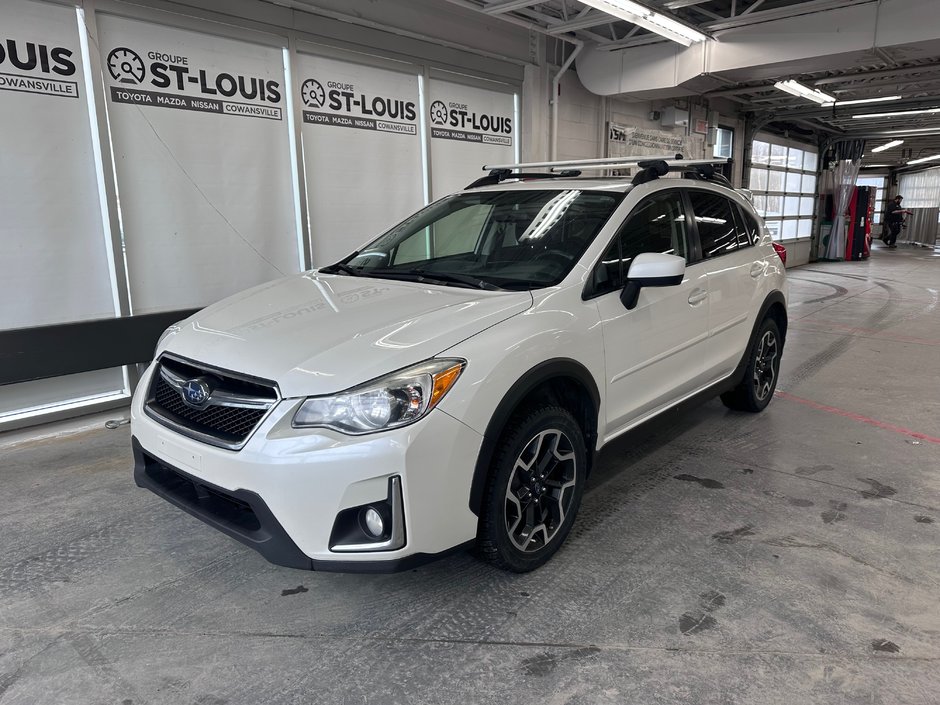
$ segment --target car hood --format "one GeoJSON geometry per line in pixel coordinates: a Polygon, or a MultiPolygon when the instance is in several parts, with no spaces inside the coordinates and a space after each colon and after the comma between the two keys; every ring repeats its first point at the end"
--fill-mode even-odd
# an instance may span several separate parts
{"type": "Polygon", "coordinates": [[[334,393],[434,356],[481,331],[528,309],[533,304],[530,292],[489,291],[311,272],[264,284],[207,307],[180,324],[180,331],[168,337],[161,349],[212,366],[276,381],[284,398],[334,393]]]}

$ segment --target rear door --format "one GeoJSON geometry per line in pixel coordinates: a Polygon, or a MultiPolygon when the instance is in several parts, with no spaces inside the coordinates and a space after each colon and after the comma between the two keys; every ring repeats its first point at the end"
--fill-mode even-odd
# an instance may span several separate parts
{"type": "Polygon", "coordinates": [[[701,248],[702,259],[707,276],[708,304],[708,343],[705,347],[704,358],[710,381],[720,379],[730,374],[741,360],[748,342],[752,322],[753,301],[756,296],[767,265],[762,256],[763,252],[755,246],[758,233],[752,232],[737,203],[719,190],[689,188],[688,196],[701,248]]]}
{"type": "Polygon", "coordinates": [[[625,221],[596,266],[586,295],[595,301],[600,314],[605,350],[607,387],[607,438],[700,386],[704,372],[702,349],[707,338],[707,280],[703,266],[688,265],[683,283],[677,286],[641,289],[637,308],[628,311],[619,299],[630,264],[637,255],[646,252],[668,253],[686,257],[689,263],[693,249],[682,192],[678,189],[661,190],[639,202],[625,221]]]}

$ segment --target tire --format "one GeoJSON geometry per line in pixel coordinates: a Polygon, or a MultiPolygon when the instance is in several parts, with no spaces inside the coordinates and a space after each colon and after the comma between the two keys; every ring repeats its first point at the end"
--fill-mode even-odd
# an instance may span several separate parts
{"type": "Polygon", "coordinates": [[[738,386],[732,390],[721,395],[722,402],[730,409],[755,413],[762,411],[772,399],[779,376],[779,368],[783,345],[778,325],[772,318],[766,318],[761,325],[750,349],[748,362],[744,377],[738,386]]]}
{"type": "Polygon", "coordinates": [[[496,450],[484,499],[477,541],[479,557],[505,570],[521,573],[531,571],[545,563],[564,542],[576,517],[584,489],[587,466],[587,454],[582,430],[569,411],[557,406],[543,405],[527,411],[510,419],[496,450]]]}

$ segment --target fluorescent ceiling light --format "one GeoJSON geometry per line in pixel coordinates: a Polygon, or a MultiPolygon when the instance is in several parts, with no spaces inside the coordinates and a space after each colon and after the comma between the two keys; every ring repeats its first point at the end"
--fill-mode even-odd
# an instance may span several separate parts
{"type": "Polygon", "coordinates": [[[862,168],[888,168],[892,166],[891,164],[864,164],[863,163],[862,168]]]}
{"type": "Polygon", "coordinates": [[[806,86],[794,80],[788,80],[775,83],[774,87],[780,90],[801,98],[807,99],[820,104],[831,104],[836,102],[835,97],[818,90],[806,86]]]}
{"type": "Polygon", "coordinates": [[[940,113],[940,108],[933,108],[929,109],[923,109],[904,111],[880,113],[853,115],[852,119],[880,118],[887,117],[904,116],[924,114],[940,113]]]}
{"type": "Polygon", "coordinates": [[[886,135],[884,136],[901,135],[906,135],[923,134],[927,133],[931,134],[940,132],[940,126],[925,128],[917,128],[902,130],[881,131],[874,134],[886,135]]]}
{"type": "Polygon", "coordinates": [[[932,156],[920,158],[913,160],[907,162],[907,165],[914,165],[931,161],[940,160],[940,154],[932,156]]]}
{"type": "Polygon", "coordinates": [[[834,106],[840,106],[860,104],[900,100],[903,96],[889,96],[883,97],[851,100],[842,101],[838,99],[831,103],[825,103],[825,107],[834,106]]]}
{"type": "Polygon", "coordinates": [[[904,140],[894,140],[874,149],[870,150],[874,153],[881,152],[891,148],[896,147],[904,143],[904,140]]]}
{"type": "Polygon", "coordinates": [[[705,41],[708,36],[665,15],[630,0],[580,0],[583,4],[591,6],[608,14],[639,26],[685,46],[689,46],[693,43],[705,41]]]}

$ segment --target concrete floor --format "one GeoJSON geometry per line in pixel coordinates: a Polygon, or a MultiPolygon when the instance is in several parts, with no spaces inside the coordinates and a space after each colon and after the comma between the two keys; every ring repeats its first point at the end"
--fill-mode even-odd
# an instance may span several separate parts
{"type": "Polygon", "coordinates": [[[309,573],[280,568],[132,484],[128,427],[10,446],[0,454],[4,509],[0,518],[0,703],[222,704],[227,703],[630,703],[885,703],[940,704],[940,252],[908,248],[886,251],[877,246],[869,262],[814,264],[791,271],[791,334],[784,354],[781,395],[757,417],[728,412],[716,400],[666,422],[642,445],[619,443],[605,449],[567,546],[544,569],[522,576],[500,572],[461,554],[405,574],[374,576],[309,573]]]}

